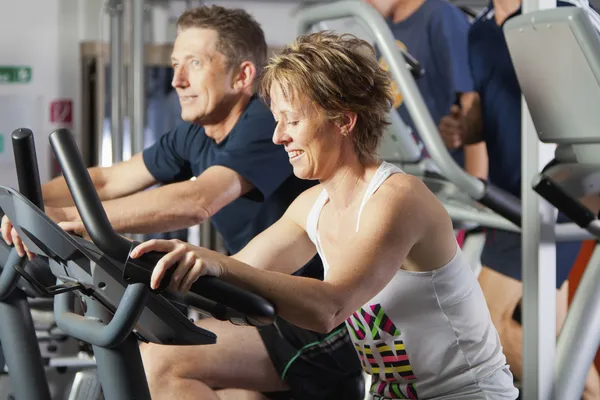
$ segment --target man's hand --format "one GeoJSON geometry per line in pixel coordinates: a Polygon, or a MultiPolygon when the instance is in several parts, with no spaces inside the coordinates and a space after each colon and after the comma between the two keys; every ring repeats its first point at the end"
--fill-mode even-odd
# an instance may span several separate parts
{"type": "Polygon", "coordinates": [[[18,255],[21,257],[27,255],[28,259],[31,260],[36,256],[28,250],[22,241],[17,232],[6,215],[5,214],[2,218],[0,230],[1,230],[3,240],[10,246],[14,245],[18,255]]]}
{"type": "Polygon", "coordinates": [[[75,221],[65,221],[58,224],[64,231],[77,235],[89,240],[89,236],[83,223],[80,219],[75,221]]]}
{"type": "MultiPolygon", "coordinates": [[[[80,220],[76,208],[72,207],[45,207],[45,212],[52,220],[60,225],[65,231],[75,233],[81,236],[85,236],[86,232],[82,222],[80,220]]],[[[2,238],[9,246],[13,244],[20,258],[26,255],[31,260],[36,256],[28,250],[16,230],[11,223],[6,215],[4,215],[1,222],[1,228],[2,238]]]]}
{"type": "Polygon", "coordinates": [[[439,127],[440,134],[446,146],[451,150],[459,148],[463,146],[465,138],[467,134],[467,124],[464,116],[459,106],[453,105],[451,108],[450,114],[443,117],[440,122],[439,127]]]}

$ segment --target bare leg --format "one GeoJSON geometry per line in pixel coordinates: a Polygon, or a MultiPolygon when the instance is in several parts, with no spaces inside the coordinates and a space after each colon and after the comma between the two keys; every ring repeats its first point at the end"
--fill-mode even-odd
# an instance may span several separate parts
{"type": "Polygon", "coordinates": [[[512,317],[515,310],[522,297],[522,283],[516,280],[501,274],[484,266],[478,278],[479,282],[484,294],[491,316],[493,322],[499,334],[502,346],[512,373],[517,379],[521,379],[522,375],[522,352],[523,334],[521,325],[514,321],[512,317]]]}
{"type": "Polygon", "coordinates": [[[217,391],[220,400],[269,400],[267,397],[257,392],[239,389],[226,389],[217,391]]]}
{"type": "Polygon", "coordinates": [[[467,173],[481,179],[487,179],[488,175],[488,155],[485,142],[480,142],[475,144],[466,146],[464,148],[464,168],[467,173]]]}
{"type": "Polygon", "coordinates": [[[270,359],[258,332],[255,328],[246,326],[236,326],[228,322],[207,319],[199,321],[198,325],[216,334],[218,342],[214,345],[192,346],[170,346],[145,344],[140,347],[152,398],[157,400],[175,398],[179,400],[194,399],[221,400],[215,389],[238,388],[258,392],[281,391],[287,390],[287,386],[279,377],[270,359]]]}

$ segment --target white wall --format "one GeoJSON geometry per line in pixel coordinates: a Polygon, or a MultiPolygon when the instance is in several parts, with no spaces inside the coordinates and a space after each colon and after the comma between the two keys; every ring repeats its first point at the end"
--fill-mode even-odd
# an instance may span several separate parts
{"type": "MultiPolygon", "coordinates": [[[[16,186],[15,170],[10,139],[11,131],[23,126],[32,129],[35,135],[39,169],[42,181],[48,179],[50,168],[50,151],[47,139],[50,132],[60,126],[50,123],[49,105],[52,100],[63,98],[72,99],[77,104],[79,78],[77,36],[77,0],[21,0],[11,3],[10,12],[0,13],[0,62],[1,66],[20,65],[32,67],[32,80],[25,84],[0,84],[0,134],[3,135],[4,149],[0,156],[0,185],[16,186]],[[68,27],[74,23],[74,27],[68,27]]],[[[73,131],[77,131],[77,116],[80,110],[76,107],[73,113],[75,124],[73,131]]]]}
{"type": "MultiPolygon", "coordinates": [[[[249,12],[262,25],[268,44],[272,46],[280,46],[293,41],[297,34],[297,23],[293,13],[302,2],[294,2],[288,1],[279,3],[271,1],[234,0],[204,1],[204,4],[218,4],[225,7],[242,8],[249,12]]],[[[172,43],[175,33],[175,24],[177,17],[186,9],[186,2],[181,0],[161,1],[153,0],[153,6],[149,7],[148,16],[149,25],[152,25],[152,31],[149,35],[149,41],[156,43],[172,43]]],[[[109,22],[103,7],[104,0],[79,0],[79,14],[81,29],[80,35],[82,40],[108,40],[109,22]]],[[[346,22],[331,24],[332,28],[338,29],[351,30],[355,29],[355,25],[346,22]]],[[[362,30],[355,33],[360,34],[362,30]]],[[[199,2],[191,2],[195,4],[199,2]]]]}

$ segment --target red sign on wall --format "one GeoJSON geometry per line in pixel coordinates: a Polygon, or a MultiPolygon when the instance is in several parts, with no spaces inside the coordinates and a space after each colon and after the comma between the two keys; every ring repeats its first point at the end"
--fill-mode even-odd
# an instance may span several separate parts
{"type": "Polygon", "coordinates": [[[51,102],[50,105],[50,122],[54,124],[69,125],[69,127],[72,123],[73,117],[72,118],[73,111],[73,107],[72,100],[64,99],[59,99],[51,102]]]}

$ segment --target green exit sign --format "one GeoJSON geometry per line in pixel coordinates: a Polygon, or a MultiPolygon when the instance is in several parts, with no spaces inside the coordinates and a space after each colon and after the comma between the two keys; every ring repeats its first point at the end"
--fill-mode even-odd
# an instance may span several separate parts
{"type": "Polygon", "coordinates": [[[32,68],[25,66],[0,66],[0,84],[15,83],[27,83],[31,81],[32,75],[32,68]]]}
{"type": "Polygon", "coordinates": [[[2,133],[0,133],[0,153],[1,155],[4,151],[4,134],[2,133]]]}

